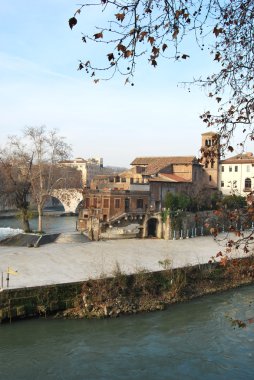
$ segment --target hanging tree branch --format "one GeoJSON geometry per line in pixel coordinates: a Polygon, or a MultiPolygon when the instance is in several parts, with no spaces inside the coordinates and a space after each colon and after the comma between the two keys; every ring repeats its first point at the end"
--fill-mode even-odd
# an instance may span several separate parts
{"type": "Polygon", "coordinates": [[[69,25],[71,29],[76,26],[81,13],[86,17],[92,9],[96,9],[98,13],[101,11],[103,25],[91,32],[85,31],[81,40],[86,44],[95,43],[94,56],[80,61],[78,69],[83,70],[92,77],[95,83],[101,80],[107,80],[118,74],[125,76],[125,83],[133,83],[136,65],[145,62],[157,68],[162,58],[177,61],[190,59],[189,51],[182,50],[182,43],[186,40],[187,36],[192,37],[202,50],[207,49],[212,61],[218,64],[216,72],[193,81],[208,90],[208,96],[213,97],[219,106],[217,114],[212,114],[209,110],[200,117],[208,127],[216,127],[226,148],[233,151],[229,141],[236,128],[242,128],[243,136],[242,147],[247,139],[254,139],[253,119],[254,103],[254,20],[254,0],[125,0],[103,0],[101,1],[82,4],[69,21],[69,25]],[[97,63],[96,57],[101,54],[97,63]]]}

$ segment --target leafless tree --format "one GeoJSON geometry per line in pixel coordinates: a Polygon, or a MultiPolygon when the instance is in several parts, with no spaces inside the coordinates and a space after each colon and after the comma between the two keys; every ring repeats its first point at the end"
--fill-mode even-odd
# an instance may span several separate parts
{"type": "MultiPolygon", "coordinates": [[[[58,166],[58,162],[69,157],[71,150],[70,146],[65,142],[63,137],[58,136],[56,130],[48,130],[43,126],[39,127],[26,127],[22,137],[16,136],[9,137],[8,142],[8,147],[2,151],[0,156],[5,180],[4,191],[1,191],[1,195],[8,199],[14,199],[16,207],[22,211],[23,218],[23,222],[29,223],[26,217],[28,210],[28,196],[31,202],[35,203],[38,211],[38,231],[42,232],[42,217],[44,204],[51,194],[54,189],[66,186],[66,180],[67,172],[58,166]]],[[[30,230],[27,223],[25,230],[30,230]]],[[[77,175],[75,178],[77,182],[77,175]]]]}
{"type": "Polygon", "coordinates": [[[43,208],[46,201],[51,195],[51,192],[58,187],[60,182],[63,182],[64,179],[58,176],[59,171],[57,165],[59,161],[68,158],[71,151],[70,146],[65,142],[63,137],[58,136],[56,130],[48,130],[43,126],[39,127],[27,127],[24,132],[24,136],[27,142],[27,148],[30,152],[30,156],[33,157],[33,162],[31,180],[31,191],[32,197],[36,204],[38,212],[38,231],[42,232],[42,222],[43,208]]]}
{"type": "Polygon", "coordinates": [[[4,206],[17,208],[20,212],[23,230],[27,232],[30,232],[29,217],[29,196],[31,189],[31,180],[32,158],[20,147],[12,145],[12,139],[10,139],[5,149],[0,150],[0,201],[4,206]]]}

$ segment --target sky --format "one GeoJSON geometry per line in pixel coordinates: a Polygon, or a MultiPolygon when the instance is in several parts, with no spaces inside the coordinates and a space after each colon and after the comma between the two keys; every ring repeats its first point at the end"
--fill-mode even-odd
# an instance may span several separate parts
{"type": "Polygon", "coordinates": [[[4,144],[8,135],[21,135],[24,127],[45,125],[48,129],[57,129],[60,136],[64,136],[67,143],[72,145],[72,157],[103,157],[105,165],[123,166],[127,168],[135,157],[144,156],[199,155],[201,140],[201,134],[208,131],[198,116],[211,107],[211,101],[201,89],[192,87],[190,92],[179,83],[183,81],[190,81],[201,73],[206,74],[211,72],[214,64],[209,56],[190,43],[184,46],[191,59],[182,62],[163,61],[156,69],[143,61],[137,68],[133,87],[124,85],[124,78],[118,76],[110,81],[94,84],[90,77],[77,70],[79,60],[85,60],[89,54],[98,55],[95,50],[81,42],[82,32],[87,29],[93,31],[93,25],[98,24],[99,11],[92,11],[90,15],[81,14],[76,27],[71,30],[67,20],[72,17],[78,5],[74,0],[1,0],[0,5],[1,22],[0,29],[0,147],[4,144]]]}

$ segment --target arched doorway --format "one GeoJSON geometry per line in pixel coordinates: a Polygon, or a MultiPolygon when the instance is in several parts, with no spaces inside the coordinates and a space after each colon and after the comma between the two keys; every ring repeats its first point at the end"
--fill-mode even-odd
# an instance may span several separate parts
{"type": "Polygon", "coordinates": [[[157,237],[157,230],[158,220],[156,218],[152,218],[148,220],[147,225],[147,236],[150,237],[157,237]]]}

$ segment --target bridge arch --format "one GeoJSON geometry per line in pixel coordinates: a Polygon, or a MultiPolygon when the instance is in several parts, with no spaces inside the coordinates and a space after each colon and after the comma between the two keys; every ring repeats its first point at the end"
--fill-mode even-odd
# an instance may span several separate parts
{"type": "Polygon", "coordinates": [[[53,209],[55,212],[55,210],[64,212],[64,207],[61,201],[57,198],[51,195],[47,200],[44,205],[43,211],[44,210],[48,210],[53,209]]]}
{"type": "Polygon", "coordinates": [[[51,196],[59,200],[62,204],[66,213],[75,213],[79,204],[82,202],[83,198],[82,189],[78,189],[72,188],[74,189],[56,189],[51,192],[51,196]]]}

